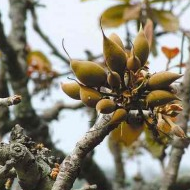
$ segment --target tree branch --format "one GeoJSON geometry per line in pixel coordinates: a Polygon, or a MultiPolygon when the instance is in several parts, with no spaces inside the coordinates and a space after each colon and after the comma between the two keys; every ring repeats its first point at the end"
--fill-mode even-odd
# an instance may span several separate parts
{"type": "Polygon", "coordinates": [[[1,51],[5,54],[6,58],[6,61],[8,65],[7,65],[8,67],[7,68],[10,73],[11,73],[11,78],[12,76],[13,80],[18,80],[22,78],[23,76],[24,78],[23,72],[19,72],[21,71],[21,68],[17,60],[17,55],[13,48],[12,47],[7,40],[7,38],[4,32],[3,23],[2,25],[1,18],[1,14],[0,16],[0,47],[1,51]]]}
{"type": "Polygon", "coordinates": [[[31,2],[31,3],[28,7],[31,13],[33,21],[33,27],[34,29],[44,41],[52,50],[52,53],[58,57],[62,60],[69,65],[70,63],[70,61],[63,56],[59,51],[53,44],[50,40],[44,33],[41,29],[38,23],[38,21],[37,16],[35,11],[35,7],[34,3],[31,2]]]}
{"type": "Polygon", "coordinates": [[[5,107],[15,105],[21,102],[21,96],[19,95],[13,95],[15,96],[11,96],[6,98],[0,98],[0,106],[7,106],[5,107]]]}
{"type": "MultiPolygon", "coordinates": [[[[77,143],[75,148],[70,155],[65,158],[61,165],[60,171],[56,180],[56,181],[53,186],[52,190],[59,190],[63,189],[65,190],[69,190],[73,187],[72,186],[80,171],[80,168],[86,155],[92,150],[104,139],[106,135],[108,135],[110,131],[114,129],[118,125],[107,125],[110,120],[111,116],[112,115],[104,115],[84,136],[81,140],[77,143]]],[[[98,190],[99,189],[103,188],[98,186],[98,190]]]]}
{"type": "Polygon", "coordinates": [[[110,146],[111,146],[112,153],[114,158],[115,170],[115,188],[113,189],[117,189],[117,190],[125,188],[126,185],[125,180],[126,180],[125,176],[124,165],[122,157],[122,148],[120,144],[115,142],[112,142],[110,146]]]}
{"type": "Polygon", "coordinates": [[[44,120],[48,122],[52,121],[53,119],[57,119],[59,114],[61,110],[66,109],[76,110],[81,108],[85,106],[81,103],[73,105],[67,105],[62,102],[58,102],[56,103],[55,103],[53,107],[48,109],[46,109],[46,110],[40,117],[44,120]]]}
{"type": "Polygon", "coordinates": [[[97,185],[95,184],[93,185],[86,185],[80,189],[75,189],[78,190],[96,190],[97,189],[97,185]]]}
{"type": "Polygon", "coordinates": [[[42,190],[50,190],[54,182],[54,181],[50,176],[52,166],[56,159],[51,157],[47,148],[43,147],[38,148],[37,144],[32,141],[29,137],[23,134],[23,129],[17,124],[12,130],[10,144],[1,143],[0,148],[0,164],[3,165],[0,170],[0,178],[11,177],[7,175],[12,173],[12,168],[15,169],[20,186],[24,189],[33,190],[41,189],[42,190]]]}

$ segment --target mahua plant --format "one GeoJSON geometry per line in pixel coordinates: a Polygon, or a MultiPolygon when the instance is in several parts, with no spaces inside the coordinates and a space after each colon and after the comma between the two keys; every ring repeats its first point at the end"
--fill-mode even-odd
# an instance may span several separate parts
{"type": "Polygon", "coordinates": [[[70,58],[70,65],[72,70],[76,77],[75,82],[67,83],[62,83],[62,89],[69,97],[82,101],[84,105],[96,109],[98,116],[101,114],[112,114],[111,120],[108,123],[109,125],[117,123],[120,128],[114,130],[111,135],[117,142],[122,142],[128,146],[132,144],[140,135],[143,129],[146,128],[152,131],[152,133],[156,138],[164,135],[166,136],[175,135],[185,139],[185,134],[181,128],[173,122],[178,114],[182,109],[180,103],[180,98],[176,95],[176,90],[172,87],[172,83],[179,79],[182,75],[167,71],[150,74],[148,65],[149,65],[148,59],[151,43],[148,39],[142,27],[141,27],[132,44],[131,50],[125,49],[120,37],[112,33],[110,37],[106,36],[102,28],[103,40],[103,52],[105,61],[104,68],[95,62],[87,61],[83,61],[75,60],[70,58]],[[135,123],[134,121],[130,122],[129,113],[137,111],[141,119],[135,123]],[[122,130],[127,130],[124,134],[126,137],[123,135],[122,130]],[[127,135],[132,136],[128,139],[127,135]],[[118,135],[118,129],[121,131],[118,135]],[[145,111],[148,114],[144,114],[145,111]]]}

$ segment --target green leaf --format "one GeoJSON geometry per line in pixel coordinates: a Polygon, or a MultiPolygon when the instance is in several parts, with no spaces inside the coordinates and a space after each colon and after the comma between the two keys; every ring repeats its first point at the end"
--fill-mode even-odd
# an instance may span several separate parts
{"type": "Polygon", "coordinates": [[[165,31],[170,32],[174,32],[178,30],[179,28],[179,21],[177,17],[172,13],[170,11],[166,11],[153,9],[151,11],[153,18],[154,21],[161,25],[164,30],[165,31]]]}
{"type": "Polygon", "coordinates": [[[159,137],[159,142],[156,141],[152,133],[152,131],[147,128],[144,129],[145,133],[145,141],[146,139],[145,145],[146,149],[151,153],[153,157],[157,158],[161,158],[163,154],[166,147],[167,141],[166,137],[165,136],[159,137]],[[163,143],[158,143],[161,142],[163,143]]]}
{"type": "Polygon", "coordinates": [[[123,5],[117,5],[109,8],[103,12],[102,17],[102,25],[106,27],[117,27],[126,22],[125,21],[123,18],[123,14],[127,6],[129,5],[125,4],[121,4],[123,5]]]}
{"type": "Polygon", "coordinates": [[[102,17],[102,25],[106,27],[116,27],[120,26],[120,25],[125,23],[130,20],[138,19],[139,17],[140,10],[140,6],[138,5],[131,5],[125,4],[121,4],[109,8],[103,12],[102,17]]]}

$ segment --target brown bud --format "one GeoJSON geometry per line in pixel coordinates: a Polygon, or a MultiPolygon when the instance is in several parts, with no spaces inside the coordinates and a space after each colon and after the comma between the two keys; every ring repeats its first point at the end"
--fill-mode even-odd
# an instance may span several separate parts
{"type": "Polygon", "coordinates": [[[141,27],[138,34],[137,35],[134,41],[134,52],[135,54],[139,59],[141,63],[141,66],[144,66],[148,58],[149,52],[149,46],[148,41],[145,35],[142,27],[141,27]]]}
{"type": "Polygon", "coordinates": [[[113,41],[114,42],[124,50],[125,50],[125,48],[122,42],[122,41],[118,35],[114,33],[112,33],[109,37],[109,39],[113,41]]]}
{"type": "Polygon", "coordinates": [[[96,110],[98,113],[98,114],[100,113],[105,114],[109,114],[113,112],[113,110],[114,112],[116,108],[116,104],[113,100],[109,99],[101,99],[96,105],[96,110]]]}
{"type": "Polygon", "coordinates": [[[168,86],[174,82],[176,80],[183,76],[179,74],[166,71],[162,71],[164,72],[159,72],[151,76],[147,84],[147,88],[153,90],[159,89],[163,89],[168,88],[168,86]]]}
{"type": "Polygon", "coordinates": [[[125,52],[118,44],[106,37],[102,29],[103,37],[103,51],[105,59],[107,63],[107,64],[111,70],[116,72],[122,76],[123,76],[126,67],[126,63],[127,59],[125,53],[125,52]]]}
{"type": "Polygon", "coordinates": [[[84,84],[85,85],[91,87],[99,87],[105,84],[106,82],[107,76],[105,71],[102,67],[95,63],[90,61],[85,61],[71,60],[70,63],[71,63],[71,67],[78,80],[84,84]]]}
{"type": "Polygon", "coordinates": [[[102,97],[100,93],[94,89],[92,88],[86,87],[81,85],[80,88],[80,97],[82,101],[86,106],[90,107],[95,108],[95,107],[97,103],[102,97]]]}
{"type": "Polygon", "coordinates": [[[117,72],[111,71],[108,73],[107,80],[107,81],[109,85],[112,89],[119,89],[120,87],[121,82],[121,78],[119,74],[117,72]]]}
{"type": "Polygon", "coordinates": [[[70,97],[77,100],[80,100],[80,85],[76,82],[72,82],[68,83],[61,83],[61,87],[63,91],[64,92],[70,97]]]}
{"type": "Polygon", "coordinates": [[[130,56],[130,57],[127,61],[127,67],[128,69],[134,71],[132,72],[136,72],[141,66],[141,63],[138,57],[134,55],[130,56]]]}
{"type": "Polygon", "coordinates": [[[127,113],[127,112],[124,108],[120,108],[116,110],[113,115],[109,123],[109,125],[115,124],[119,124],[126,119],[127,113]]]}
{"type": "Polygon", "coordinates": [[[146,97],[146,102],[148,106],[153,107],[160,106],[168,103],[174,100],[179,100],[179,98],[175,95],[170,92],[169,92],[165,90],[153,90],[155,91],[151,91],[146,97]]]}

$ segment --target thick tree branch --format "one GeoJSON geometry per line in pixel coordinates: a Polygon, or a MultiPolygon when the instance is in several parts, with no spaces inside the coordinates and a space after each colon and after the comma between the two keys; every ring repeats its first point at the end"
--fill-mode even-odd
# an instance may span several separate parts
{"type": "MultiPolygon", "coordinates": [[[[169,162],[167,167],[166,167],[163,179],[163,182],[160,190],[168,190],[175,182],[177,178],[179,167],[181,160],[182,157],[184,153],[184,149],[188,146],[188,141],[187,143],[186,139],[181,139],[177,138],[173,141],[172,146],[172,148],[169,162]]],[[[190,101],[190,76],[190,57],[186,68],[186,69],[183,82],[181,85],[181,93],[183,109],[180,119],[180,122],[181,126],[186,133],[187,130],[187,126],[188,126],[190,107],[189,103],[190,101]]],[[[190,54],[190,50],[189,48],[189,52],[190,54]]]]}
{"type": "MultiPolygon", "coordinates": [[[[72,153],[68,156],[65,159],[61,165],[60,171],[55,183],[54,184],[52,190],[59,190],[63,189],[65,190],[69,190],[73,187],[72,186],[80,171],[80,168],[86,155],[92,150],[104,139],[106,135],[108,135],[110,131],[114,129],[118,125],[107,125],[110,120],[111,116],[109,115],[104,115],[84,136],[76,145],[76,146],[72,153]]],[[[98,187],[99,190],[103,187],[98,187]]]]}
{"type": "Polygon", "coordinates": [[[55,161],[49,154],[49,150],[44,147],[39,148],[29,137],[23,134],[23,129],[17,124],[12,130],[11,135],[11,139],[9,144],[5,144],[1,143],[0,148],[0,165],[3,165],[0,169],[0,178],[3,179],[6,177],[13,177],[14,171],[15,170],[20,185],[23,189],[34,190],[40,189],[43,190],[50,190],[54,182],[54,181],[50,176],[52,166],[55,161]]]}

